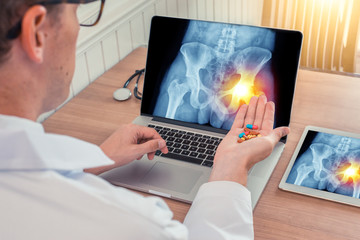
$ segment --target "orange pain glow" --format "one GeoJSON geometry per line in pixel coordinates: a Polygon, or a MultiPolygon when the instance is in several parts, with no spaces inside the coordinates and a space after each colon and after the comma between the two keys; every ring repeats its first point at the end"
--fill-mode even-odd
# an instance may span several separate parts
{"type": "Polygon", "coordinates": [[[336,175],[339,181],[346,184],[355,184],[360,182],[360,165],[359,163],[352,160],[349,160],[349,161],[340,165],[336,171],[336,175]]]}
{"type": "Polygon", "coordinates": [[[230,112],[236,112],[240,105],[245,104],[249,104],[251,97],[255,96],[259,96],[264,93],[256,88],[254,84],[254,79],[249,79],[243,76],[237,75],[235,81],[231,81],[233,85],[229,86],[226,86],[227,90],[225,90],[221,91],[219,96],[220,98],[224,98],[223,101],[225,100],[226,105],[227,105],[230,112]]]}
{"type": "Polygon", "coordinates": [[[230,91],[232,92],[232,99],[230,105],[231,106],[238,106],[240,101],[242,100],[247,104],[248,104],[251,98],[251,97],[255,95],[253,89],[255,87],[245,83],[242,83],[240,80],[230,91]]]}

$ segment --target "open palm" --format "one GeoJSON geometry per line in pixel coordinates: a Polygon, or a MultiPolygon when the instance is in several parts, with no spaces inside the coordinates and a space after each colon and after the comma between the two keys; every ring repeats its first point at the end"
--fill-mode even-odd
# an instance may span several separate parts
{"type": "Polygon", "coordinates": [[[253,97],[250,101],[249,105],[242,105],[239,110],[236,116],[232,127],[220,144],[215,155],[213,171],[210,180],[226,178],[222,180],[228,180],[245,179],[245,184],[247,172],[254,164],[264,159],[270,155],[275,145],[281,138],[289,133],[289,129],[286,127],[282,127],[273,129],[274,121],[275,106],[273,102],[267,102],[266,96],[263,95],[259,97],[253,97]],[[239,143],[237,142],[240,133],[244,132],[244,127],[247,124],[253,124],[259,126],[259,131],[262,137],[258,137],[239,143]]]}

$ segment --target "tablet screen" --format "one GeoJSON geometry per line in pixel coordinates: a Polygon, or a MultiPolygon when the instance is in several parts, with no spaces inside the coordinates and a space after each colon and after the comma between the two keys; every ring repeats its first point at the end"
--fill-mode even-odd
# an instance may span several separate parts
{"type": "MultiPolygon", "coordinates": [[[[327,193],[318,196],[325,198],[332,198],[330,193],[343,196],[359,199],[360,191],[360,141],[358,135],[330,130],[319,131],[314,129],[307,129],[302,138],[287,169],[288,176],[284,175],[285,183],[303,187],[322,191],[327,193]]],[[[317,195],[317,192],[305,191],[300,188],[297,192],[309,193],[312,195],[317,195]]],[[[342,200],[336,197],[337,202],[342,200]]],[[[290,187],[285,186],[285,190],[290,187]]]]}

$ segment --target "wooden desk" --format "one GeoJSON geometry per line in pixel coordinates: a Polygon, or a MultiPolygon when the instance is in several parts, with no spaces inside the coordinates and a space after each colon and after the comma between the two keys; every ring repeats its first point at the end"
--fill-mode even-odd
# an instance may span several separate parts
{"type": "MultiPolygon", "coordinates": [[[[349,206],[279,190],[278,185],[304,128],[307,125],[312,125],[360,133],[360,79],[358,78],[304,70],[300,70],[297,82],[290,126],[291,130],[284,152],[254,212],[255,239],[352,239],[360,239],[359,227],[360,219],[360,208],[349,206]]],[[[113,92],[122,85],[135,70],[144,68],[146,59],[146,48],[138,48],[122,61],[98,79],[43,123],[47,132],[65,134],[97,144],[103,142],[121,123],[129,123],[139,115],[140,101],[133,97],[125,102],[118,102],[112,99],[113,92]]],[[[174,212],[174,218],[182,222],[189,208],[188,204],[166,199],[165,200],[174,212]]],[[[134,81],[128,86],[133,89],[134,81]]]]}

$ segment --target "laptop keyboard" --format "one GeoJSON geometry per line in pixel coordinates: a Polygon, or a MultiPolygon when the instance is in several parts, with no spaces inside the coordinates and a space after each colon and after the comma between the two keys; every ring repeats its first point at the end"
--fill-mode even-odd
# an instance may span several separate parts
{"type": "Polygon", "coordinates": [[[214,137],[186,131],[165,127],[154,125],[149,125],[149,127],[154,128],[161,136],[166,142],[169,152],[168,154],[164,154],[160,151],[155,152],[157,156],[161,156],[183,161],[189,162],[208,167],[212,167],[214,158],[215,152],[222,139],[223,138],[214,137]]]}

